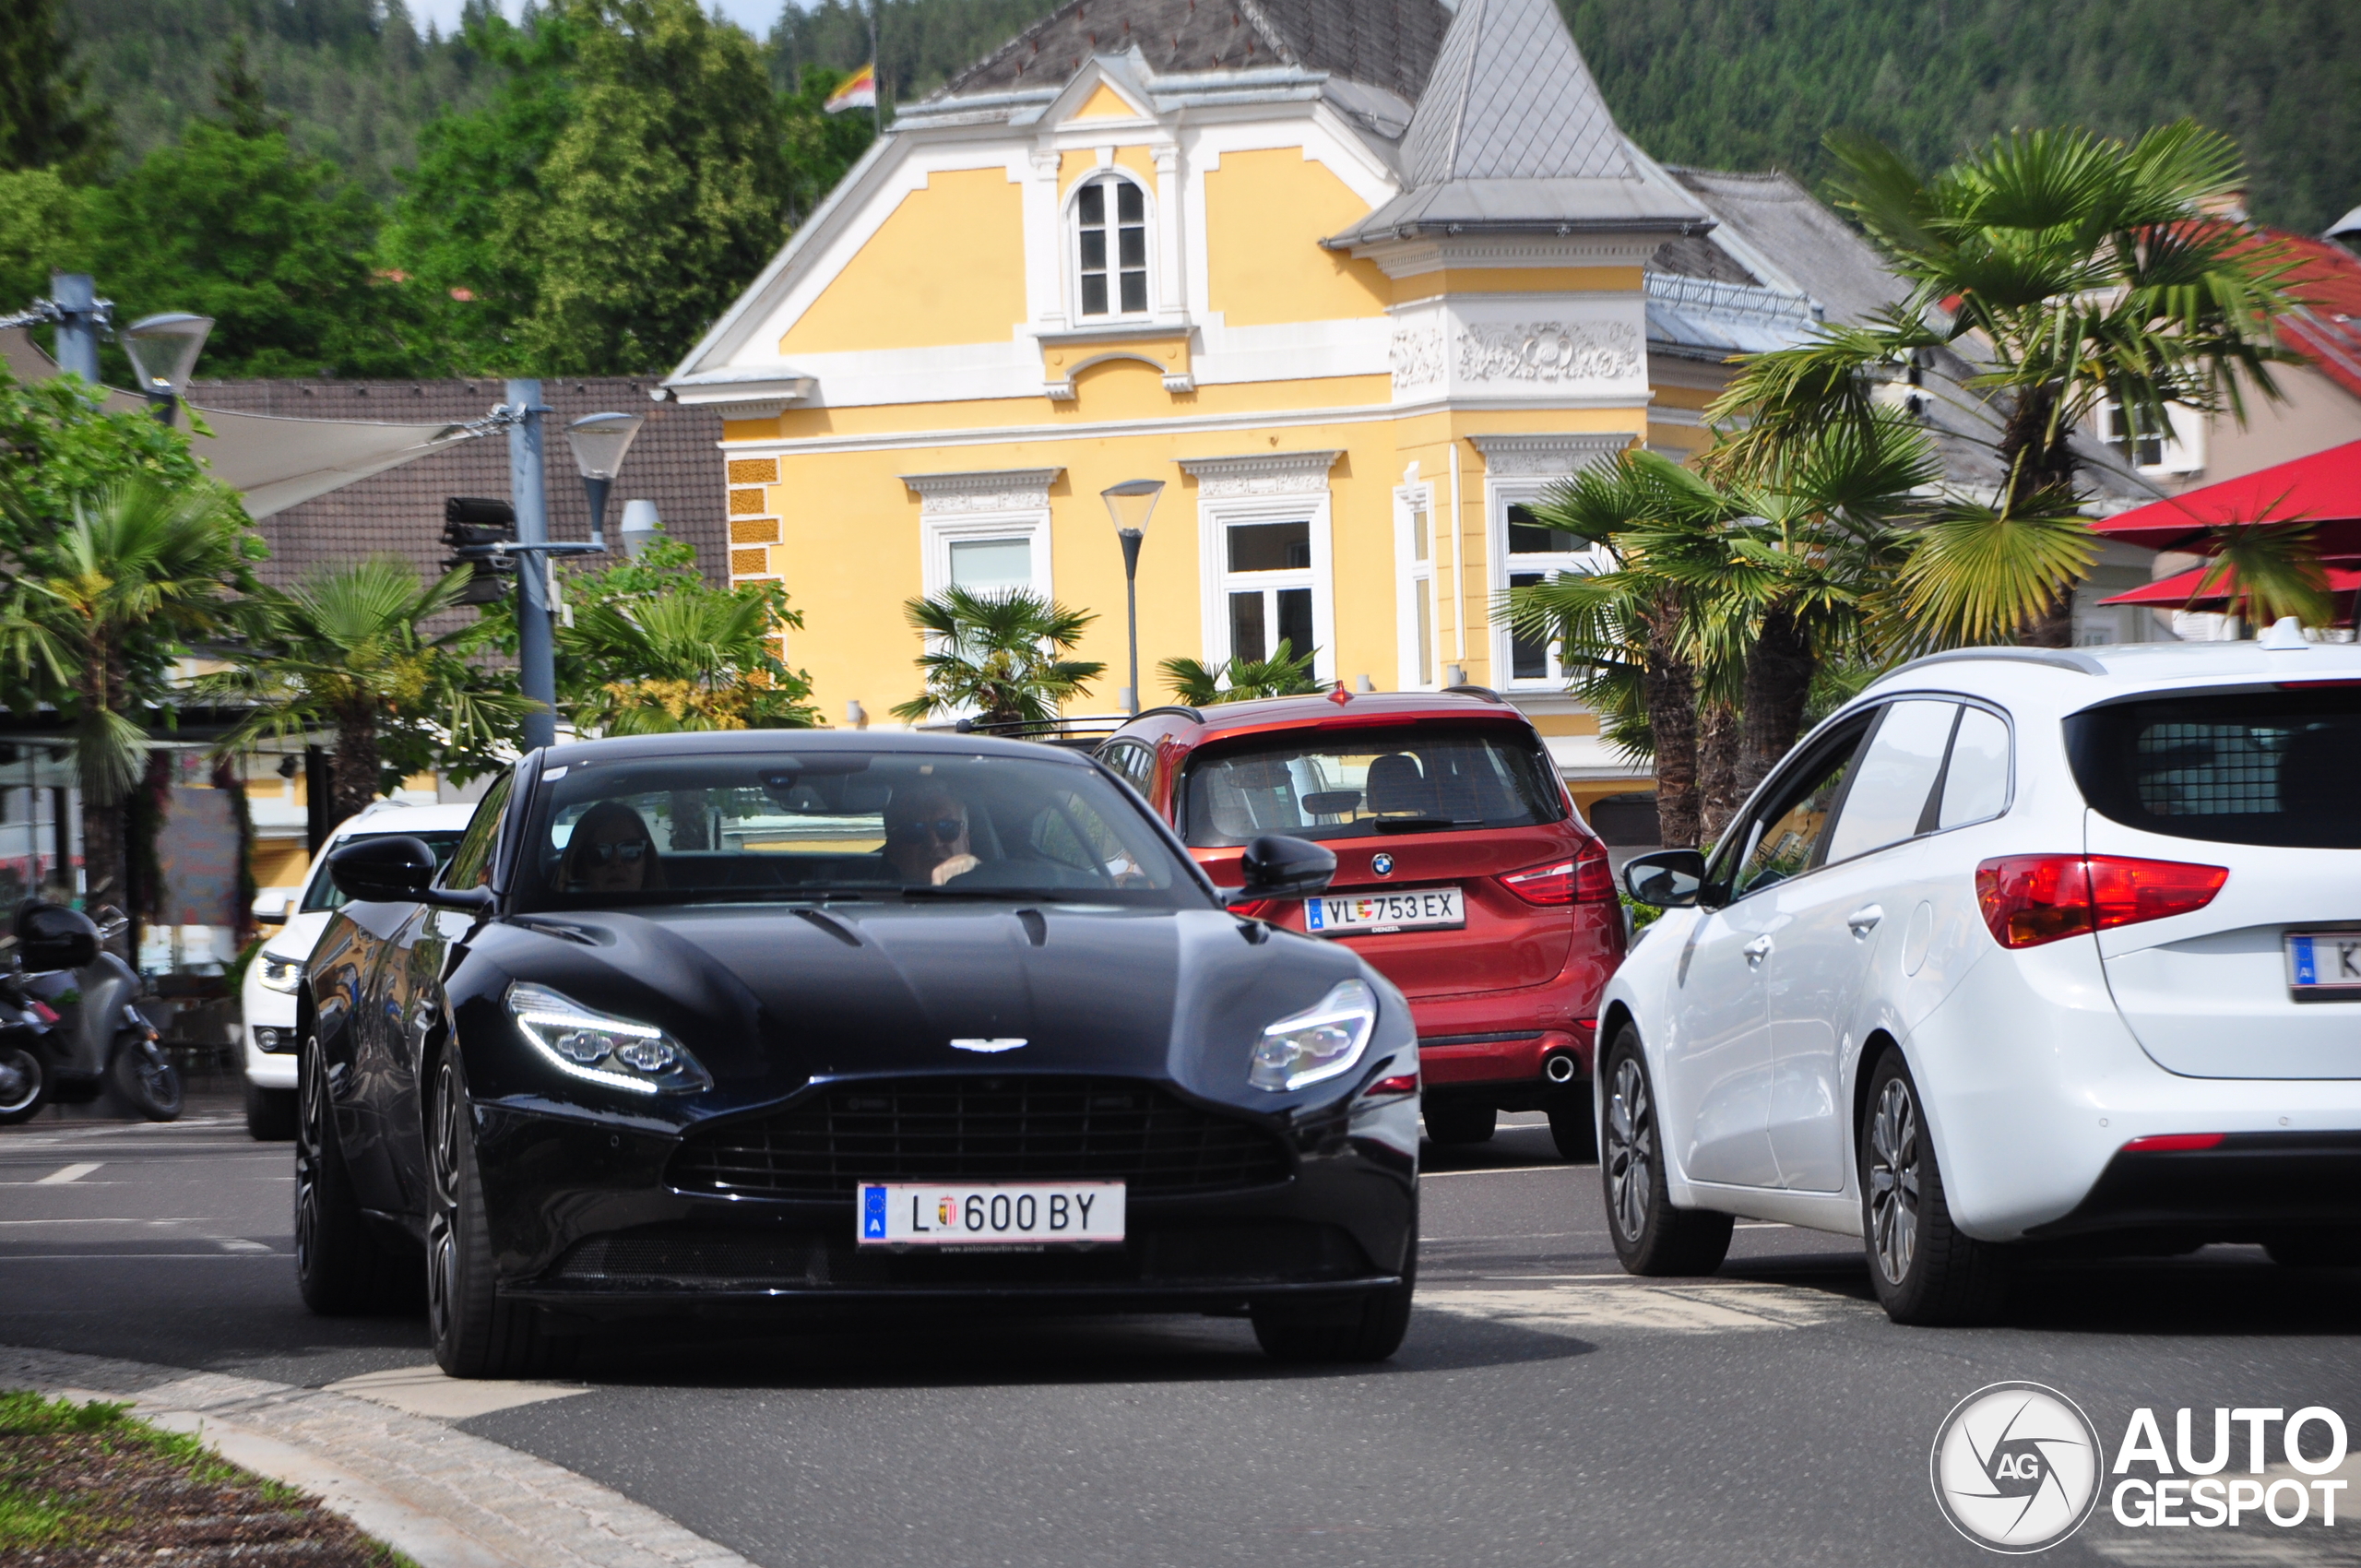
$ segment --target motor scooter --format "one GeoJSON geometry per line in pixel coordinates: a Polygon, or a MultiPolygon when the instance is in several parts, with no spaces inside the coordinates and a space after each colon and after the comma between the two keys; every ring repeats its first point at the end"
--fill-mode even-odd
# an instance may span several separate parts
{"type": "MultiPolygon", "coordinates": [[[[18,907],[9,942],[15,968],[13,992],[26,1003],[22,1010],[43,1027],[29,1035],[22,1029],[0,1038],[0,1051],[10,1040],[19,1040],[43,1077],[36,1095],[14,1119],[22,1121],[48,1099],[66,1103],[88,1102],[112,1087],[137,1113],[152,1121],[172,1121],[182,1112],[182,1085],[153,1028],[131,1004],[140,986],[136,971],[101,943],[128,925],[120,912],[101,908],[100,921],[68,908],[34,900],[18,907]]],[[[0,1121],[7,1120],[6,1085],[0,1083],[0,1121]]]]}

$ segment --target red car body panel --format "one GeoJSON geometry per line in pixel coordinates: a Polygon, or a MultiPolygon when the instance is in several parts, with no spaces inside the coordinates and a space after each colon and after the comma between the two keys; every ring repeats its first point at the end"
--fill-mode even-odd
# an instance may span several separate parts
{"type": "MultiPolygon", "coordinates": [[[[1418,1028],[1425,1088],[1493,1099],[1503,1108],[1529,1108],[1549,1086],[1544,1068],[1552,1053],[1570,1053],[1586,1083],[1592,1064],[1597,995],[1624,956],[1622,914],[1604,876],[1605,851],[1560,785],[1564,815],[1551,824],[1323,838],[1339,861],[1330,896],[1459,886],[1466,898],[1465,929],[1340,935],[1405,992],[1418,1028]],[[1586,898],[1538,906],[1512,890],[1501,878],[1572,860],[1596,863],[1586,898]],[[1391,874],[1380,873],[1371,862],[1381,852],[1393,858],[1391,874]]],[[[1495,697],[1445,693],[1361,695],[1341,705],[1331,695],[1271,699],[1203,708],[1150,710],[1125,726],[1101,748],[1104,756],[1121,740],[1145,744],[1154,755],[1142,789],[1153,808],[1180,829],[1180,785],[1192,757],[1255,735],[1419,725],[1509,727],[1547,754],[1524,715],[1495,697]]],[[[1192,847],[1191,852],[1220,885],[1240,885],[1242,846],[1192,847]]],[[[1288,899],[1243,909],[1286,929],[1305,931],[1304,903],[1288,899]]]]}

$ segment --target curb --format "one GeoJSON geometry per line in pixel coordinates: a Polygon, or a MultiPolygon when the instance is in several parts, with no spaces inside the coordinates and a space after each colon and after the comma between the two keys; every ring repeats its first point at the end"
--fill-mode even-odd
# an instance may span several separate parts
{"type": "Polygon", "coordinates": [[[129,1401],[138,1416],[168,1429],[199,1435],[231,1462],[305,1492],[425,1568],[754,1568],[747,1560],[606,1487],[557,1466],[436,1421],[323,1390],[140,1362],[0,1345],[0,1386],[38,1388],[48,1395],[129,1401]]]}

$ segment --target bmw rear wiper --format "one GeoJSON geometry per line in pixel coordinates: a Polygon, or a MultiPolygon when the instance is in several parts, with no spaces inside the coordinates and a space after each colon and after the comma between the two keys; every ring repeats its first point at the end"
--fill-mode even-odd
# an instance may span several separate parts
{"type": "Polygon", "coordinates": [[[1385,833],[1435,830],[1451,827],[1478,826],[1480,819],[1458,819],[1424,814],[1379,816],[1370,821],[1377,831],[1385,833]]]}

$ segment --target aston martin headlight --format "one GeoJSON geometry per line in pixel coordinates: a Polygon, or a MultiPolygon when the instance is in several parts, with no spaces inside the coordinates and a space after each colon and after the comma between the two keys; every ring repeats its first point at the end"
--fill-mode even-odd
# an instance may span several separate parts
{"type": "Polygon", "coordinates": [[[1371,989],[1358,979],[1338,982],[1316,1005],[1275,1021],[1265,1028],[1253,1052],[1250,1081],[1254,1087],[1276,1092],[1299,1088],[1349,1072],[1360,1060],[1373,1028],[1377,1003],[1371,989]]]}
{"type": "Polygon", "coordinates": [[[307,964],[306,959],[278,955],[266,951],[258,956],[260,983],[267,989],[284,993],[292,993],[299,990],[305,974],[307,964]]]}
{"type": "Polygon", "coordinates": [[[521,982],[511,985],[506,1001],[523,1036],[552,1063],[571,1076],[636,1093],[686,1092],[710,1087],[711,1076],[684,1047],[655,1026],[599,1013],[547,987],[521,982]]]}

